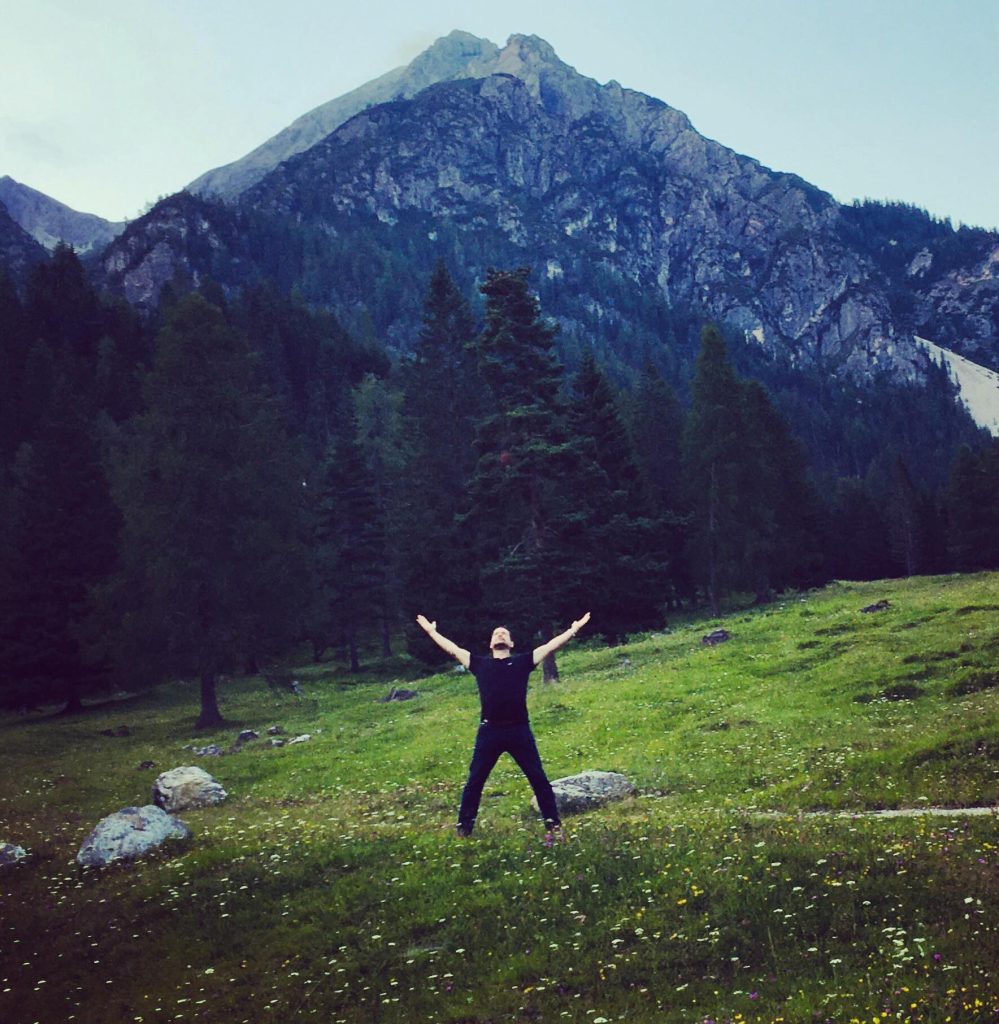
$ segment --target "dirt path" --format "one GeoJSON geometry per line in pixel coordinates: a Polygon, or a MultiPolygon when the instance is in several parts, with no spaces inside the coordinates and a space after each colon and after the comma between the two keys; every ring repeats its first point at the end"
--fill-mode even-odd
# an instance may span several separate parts
{"type": "Polygon", "coordinates": [[[862,811],[819,811],[797,812],[764,811],[754,812],[760,816],[773,818],[790,817],[812,818],[817,817],[833,817],[845,819],[918,817],[923,816],[956,817],[999,815],[999,806],[980,806],[978,807],[950,808],[944,807],[908,808],[862,811]]]}

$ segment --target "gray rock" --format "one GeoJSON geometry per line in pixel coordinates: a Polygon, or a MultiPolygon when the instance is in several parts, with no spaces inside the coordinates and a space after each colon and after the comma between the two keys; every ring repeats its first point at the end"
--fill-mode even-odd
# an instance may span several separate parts
{"type": "Polygon", "coordinates": [[[284,731],[282,727],[278,725],[273,725],[267,729],[267,734],[271,736],[277,736],[283,734],[284,731]]]}
{"type": "Polygon", "coordinates": [[[243,730],[238,736],[236,740],[237,743],[245,743],[259,738],[259,734],[252,730],[243,730]]]}
{"type": "Polygon", "coordinates": [[[287,741],[289,745],[301,743],[311,740],[312,737],[311,734],[303,734],[287,741]]]}
{"type": "MultiPolygon", "coordinates": [[[[588,770],[576,775],[551,781],[560,814],[575,814],[594,809],[608,803],[633,796],[637,788],[624,776],[618,773],[595,770],[588,770]]],[[[535,798],[533,805],[537,811],[538,806],[535,798]]]]}
{"type": "Polygon", "coordinates": [[[76,857],[78,863],[85,866],[102,866],[117,860],[139,857],[155,849],[170,839],[184,839],[191,835],[190,829],[181,821],[159,807],[147,805],[142,807],[127,807],[101,820],[84,841],[76,857]]]}
{"type": "Polygon", "coordinates": [[[286,745],[286,740],[281,738],[273,737],[268,741],[268,746],[272,748],[278,748],[282,747],[286,745]]]}
{"type": "Polygon", "coordinates": [[[221,747],[216,744],[211,744],[204,747],[194,749],[195,756],[211,756],[215,757],[222,756],[224,752],[221,747]]]}
{"type": "Polygon", "coordinates": [[[24,848],[18,845],[9,843],[0,843],[0,868],[6,867],[17,863],[27,857],[27,853],[24,848]]]}
{"type": "Polygon", "coordinates": [[[419,696],[419,692],[407,689],[394,687],[386,697],[381,698],[379,702],[386,703],[396,701],[404,701],[413,699],[419,696]]]}
{"type": "Polygon", "coordinates": [[[723,629],[718,629],[702,637],[701,644],[707,646],[714,646],[728,641],[731,637],[729,633],[723,629]]]}
{"type": "Polygon", "coordinates": [[[152,797],[154,804],[169,811],[175,811],[215,805],[225,800],[228,795],[222,786],[208,773],[196,766],[183,766],[165,772],[158,776],[152,788],[152,797]]]}

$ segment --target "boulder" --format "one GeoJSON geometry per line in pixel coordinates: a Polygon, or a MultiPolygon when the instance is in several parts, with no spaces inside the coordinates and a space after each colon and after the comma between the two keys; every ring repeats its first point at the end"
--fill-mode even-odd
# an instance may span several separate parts
{"type": "Polygon", "coordinates": [[[141,807],[127,807],[101,820],[84,841],[76,857],[78,863],[85,866],[102,866],[117,860],[139,857],[153,850],[169,839],[184,839],[191,835],[190,829],[181,821],[154,804],[141,807]]]}
{"type": "Polygon", "coordinates": [[[183,766],[164,772],[157,777],[152,789],[152,797],[154,804],[168,811],[175,811],[214,805],[223,802],[228,795],[222,786],[208,773],[199,767],[191,766],[183,766]]]}
{"type": "Polygon", "coordinates": [[[9,843],[0,843],[0,869],[17,863],[27,857],[27,853],[22,846],[9,843]]]}
{"type": "MultiPolygon", "coordinates": [[[[589,770],[576,775],[551,781],[560,814],[570,814],[581,813],[601,806],[607,803],[633,796],[637,788],[624,776],[618,773],[595,770],[589,770]]],[[[538,810],[536,798],[532,805],[538,810]]]]}

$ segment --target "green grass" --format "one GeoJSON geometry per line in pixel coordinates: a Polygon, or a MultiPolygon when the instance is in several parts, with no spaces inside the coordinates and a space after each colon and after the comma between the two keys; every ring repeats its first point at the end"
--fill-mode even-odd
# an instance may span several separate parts
{"type": "Polygon", "coordinates": [[[195,735],[197,688],[177,683],[67,719],[42,715],[0,718],[0,840],[21,843],[33,857],[0,875],[0,1018],[5,1024],[162,1021],[485,1022],[712,1022],[993,1021],[999,1011],[993,968],[999,960],[996,817],[855,818],[805,812],[995,805],[999,791],[999,574],[830,586],[771,606],[680,626],[612,649],[591,641],[562,653],[562,682],[532,687],[530,706],[540,749],[552,778],[590,768],[625,772],[640,789],[636,799],[567,821],[571,842],[548,850],[529,808],[529,789],[512,762],[503,758],[487,786],[475,839],[460,841],[450,831],[476,728],[477,702],[471,678],[453,671],[416,681],[404,660],[354,678],[325,666],[300,671],[305,697],[275,697],[258,678],[231,681],[220,692],[227,730],[195,735]],[[222,806],[183,813],[194,838],[142,861],[82,871],[72,858],[98,819],[126,805],[147,803],[156,773],[187,762],[206,766],[231,794],[222,806]],[[195,759],[185,744],[230,746],[239,730],[275,724],[313,740],[276,750],[256,741],[221,759],[195,759]],[[395,680],[421,692],[413,702],[378,704],[395,680]],[[733,638],[719,647],[701,647],[700,636],[722,624],[733,638]],[[888,611],[862,615],[860,608],[884,597],[888,611]],[[126,723],[129,737],[100,735],[126,723]]]}

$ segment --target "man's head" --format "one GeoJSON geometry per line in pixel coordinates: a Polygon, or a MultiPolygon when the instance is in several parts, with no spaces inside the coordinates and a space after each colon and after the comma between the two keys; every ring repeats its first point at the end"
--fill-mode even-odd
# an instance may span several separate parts
{"type": "Polygon", "coordinates": [[[508,628],[504,626],[499,626],[494,629],[490,642],[490,648],[495,656],[503,656],[508,655],[514,645],[508,628]]]}

